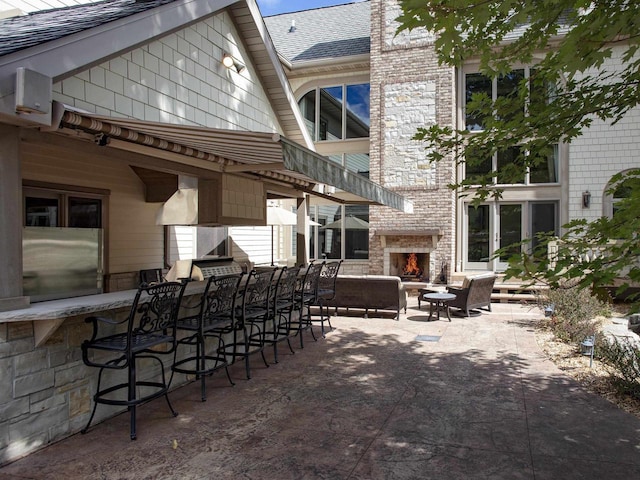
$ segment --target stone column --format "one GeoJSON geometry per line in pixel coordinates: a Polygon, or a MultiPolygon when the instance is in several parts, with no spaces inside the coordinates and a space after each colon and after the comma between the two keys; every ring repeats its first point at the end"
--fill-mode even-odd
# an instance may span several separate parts
{"type": "Polygon", "coordinates": [[[22,232],[23,228],[22,215],[22,188],[21,167],[19,145],[19,127],[0,125],[0,272],[2,272],[2,281],[0,281],[0,312],[29,306],[29,298],[23,296],[22,276],[23,272],[22,251],[22,232]]]}

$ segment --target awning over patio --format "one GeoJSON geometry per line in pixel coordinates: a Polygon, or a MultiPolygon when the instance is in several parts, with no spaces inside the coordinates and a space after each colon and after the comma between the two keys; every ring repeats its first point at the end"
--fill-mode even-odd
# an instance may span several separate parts
{"type": "Polygon", "coordinates": [[[113,118],[77,111],[65,106],[61,116],[60,127],[78,129],[100,136],[100,142],[116,147],[123,142],[173,153],[172,161],[181,163],[180,157],[198,160],[198,166],[210,171],[251,176],[287,185],[292,188],[312,194],[329,197],[317,191],[316,184],[325,184],[344,191],[349,195],[342,197],[337,193],[330,198],[339,203],[361,203],[383,205],[405,212],[411,212],[413,207],[409,200],[343,167],[315,152],[274,133],[226,130],[143,121],[133,119],[113,118]]]}

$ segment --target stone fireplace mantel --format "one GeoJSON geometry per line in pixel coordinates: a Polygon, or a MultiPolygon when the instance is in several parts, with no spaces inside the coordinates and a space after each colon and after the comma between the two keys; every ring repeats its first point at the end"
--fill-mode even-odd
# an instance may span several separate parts
{"type": "Polygon", "coordinates": [[[386,246],[386,237],[395,236],[432,236],[432,244],[434,249],[436,248],[439,237],[443,235],[442,229],[438,228],[431,228],[429,229],[408,229],[386,230],[375,230],[375,235],[381,236],[381,244],[384,249],[386,246]]]}

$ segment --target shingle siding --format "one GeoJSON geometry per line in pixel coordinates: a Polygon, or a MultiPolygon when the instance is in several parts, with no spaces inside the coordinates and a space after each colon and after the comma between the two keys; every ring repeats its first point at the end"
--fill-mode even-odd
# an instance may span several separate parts
{"type": "Polygon", "coordinates": [[[194,124],[211,127],[272,132],[281,131],[267,97],[251,65],[240,74],[228,70],[221,65],[222,49],[217,42],[221,42],[240,58],[248,58],[242,48],[238,34],[226,13],[221,14],[155,41],[64,80],[54,85],[54,99],[78,108],[115,117],[130,116],[144,120],[180,124],[194,124]]]}
{"type": "MultiPolygon", "coordinates": [[[[596,119],[583,135],[571,142],[568,163],[569,172],[568,205],[570,219],[583,218],[594,220],[604,214],[604,192],[613,175],[631,169],[640,168],[639,140],[640,126],[640,108],[634,108],[619,122],[614,125],[596,119]],[[582,207],[582,194],[585,190],[591,192],[591,206],[587,209],[582,207]]],[[[604,61],[603,68],[610,72],[623,70],[622,57],[625,47],[615,47],[612,57],[604,61]]]]}

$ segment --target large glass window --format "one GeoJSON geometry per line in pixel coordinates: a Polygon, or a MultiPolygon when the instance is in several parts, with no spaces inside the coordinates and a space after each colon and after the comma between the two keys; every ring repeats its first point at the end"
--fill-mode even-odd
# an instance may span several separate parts
{"type": "Polygon", "coordinates": [[[305,94],[299,101],[299,105],[307,126],[314,141],[331,141],[347,139],[365,138],[369,137],[370,115],[370,83],[363,83],[323,87],[315,89],[305,94]]]}
{"type": "Polygon", "coordinates": [[[346,106],[346,138],[364,138],[369,137],[370,117],[370,86],[367,82],[363,84],[351,85],[346,86],[347,103],[346,106]]]}
{"type": "MultiPolygon", "coordinates": [[[[370,125],[370,83],[350,83],[337,85],[323,85],[308,92],[300,99],[299,104],[308,129],[317,145],[318,151],[325,154],[328,159],[363,177],[369,178],[370,166],[369,146],[368,141],[370,125]],[[323,144],[323,142],[342,142],[347,145],[343,148],[341,143],[323,144]]],[[[367,259],[369,250],[369,207],[360,205],[331,205],[315,205],[310,212],[312,219],[321,225],[312,228],[310,240],[310,254],[312,258],[323,259],[367,259]]]]}
{"type": "MultiPolygon", "coordinates": [[[[479,113],[472,111],[468,105],[475,95],[484,94],[487,100],[495,101],[496,115],[505,120],[513,120],[519,117],[525,118],[525,102],[511,102],[518,94],[518,84],[529,78],[530,92],[528,108],[533,110],[548,100],[555,90],[547,85],[543,87],[533,80],[535,69],[524,68],[514,70],[505,75],[499,76],[493,79],[479,73],[469,73],[465,75],[465,115],[466,129],[473,133],[484,129],[486,123],[479,113]]],[[[465,164],[465,179],[472,182],[478,181],[492,171],[498,172],[494,181],[501,184],[557,183],[559,178],[558,168],[559,162],[559,152],[558,145],[550,145],[548,154],[543,158],[527,158],[528,153],[517,146],[496,153],[490,158],[485,158],[475,164],[465,164]],[[523,178],[508,174],[522,168],[524,162],[528,165],[527,172],[523,178]]],[[[478,158],[471,151],[466,158],[478,158]]]]}

